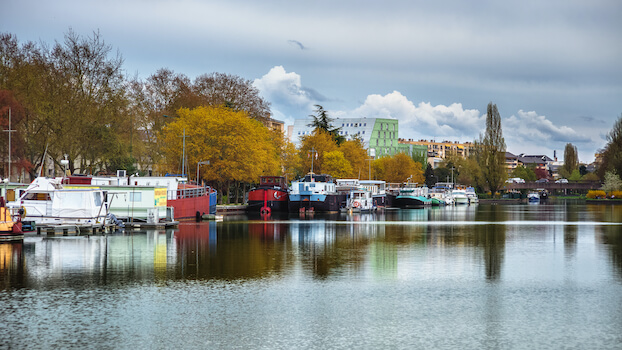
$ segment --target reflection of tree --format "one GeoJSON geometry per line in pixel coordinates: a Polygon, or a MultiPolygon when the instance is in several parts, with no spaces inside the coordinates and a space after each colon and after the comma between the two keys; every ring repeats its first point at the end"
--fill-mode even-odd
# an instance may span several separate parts
{"type": "MultiPolygon", "coordinates": [[[[576,252],[576,248],[578,228],[577,225],[570,224],[564,226],[564,251],[567,258],[572,258],[576,252]]],[[[578,209],[579,207],[568,202],[566,202],[564,213],[566,222],[576,222],[580,221],[579,216],[578,209]]]]}
{"type": "Polygon", "coordinates": [[[210,226],[204,224],[180,226],[180,232],[177,236],[178,240],[177,254],[180,261],[176,267],[176,276],[185,279],[227,279],[250,278],[262,278],[281,271],[287,260],[289,251],[283,235],[286,225],[271,223],[230,223],[218,227],[218,233],[216,233],[216,226],[213,222],[210,226]]]}
{"type": "Polygon", "coordinates": [[[491,206],[489,211],[477,211],[476,216],[476,221],[486,221],[491,223],[479,226],[475,226],[474,246],[483,248],[483,255],[485,267],[485,272],[487,280],[498,280],[501,276],[501,270],[503,262],[506,236],[506,228],[503,222],[507,220],[507,214],[502,206],[491,206]]]}
{"type": "Polygon", "coordinates": [[[597,228],[600,232],[602,242],[605,246],[610,256],[610,260],[614,270],[617,274],[617,278],[622,281],[622,235],[620,235],[620,226],[598,226],[597,228]]]}
{"type": "Polygon", "coordinates": [[[24,264],[22,252],[23,242],[17,242],[13,243],[4,243],[0,244],[0,275],[2,279],[0,281],[0,290],[3,290],[11,288],[19,288],[24,287],[24,264]]]}

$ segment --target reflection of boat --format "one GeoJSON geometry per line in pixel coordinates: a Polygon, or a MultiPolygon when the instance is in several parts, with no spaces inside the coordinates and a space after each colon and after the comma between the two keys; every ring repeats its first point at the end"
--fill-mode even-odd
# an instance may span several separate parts
{"type": "Polygon", "coordinates": [[[370,212],[375,208],[373,203],[373,199],[370,191],[363,189],[357,189],[351,191],[345,208],[341,208],[346,211],[359,212],[370,212]]]}
{"type": "Polygon", "coordinates": [[[530,192],[527,194],[528,202],[533,203],[538,203],[540,200],[540,194],[537,192],[530,192]]]}
{"type": "Polygon", "coordinates": [[[417,187],[417,184],[407,184],[399,190],[400,191],[395,200],[395,203],[398,208],[410,208],[421,207],[425,205],[430,205],[431,201],[428,197],[428,187],[417,187]]]}
{"type": "Polygon", "coordinates": [[[342,194],[337,192],[335,183],[330,175],[309,173],[302,179],[297,181],[293,181],[289,193],[289,208],[290,212],[302,211],[323,212],[332,212],[339,211],[341,204],[346,198],[346,194],[342,194]]]}
{"type": "Polygon", "coordinates": [[[19,208],[17,211],[7,207],[5,204],[4,198],[0,197],[0,241],[15,240],[21,240],[24,236],[22,230],[21,216],[20,215],[19,208]]]}
{"type": "Polygon", "coordinates": [[[465,190],[459,189],[454,189],[452,192],[452,196],[455,204],[457,205],[462,204],[469,204],[469,198],[468,198],[465,190]]]}
{"type": "Polygon", "coordinates": [[[284,212],[288,210],[288,200],[287,185],[284,177],[276,176],[261,176],[259,186],[250,190],[248,194],[248,211],[255,212],[270,212],[275,211],[284,212]]]}
{"type": "Polygon", "coordinates": [[[479,201],[476,193],[474,188],[472,187],[467,187],[466,191],[465,191],[469,201],[469,204],[477,204],[479,201]]]}

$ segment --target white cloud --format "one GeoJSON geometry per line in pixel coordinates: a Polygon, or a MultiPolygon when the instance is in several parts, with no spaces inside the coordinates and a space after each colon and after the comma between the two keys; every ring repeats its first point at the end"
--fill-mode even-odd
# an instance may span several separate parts
{"type": "Polygon", "coordinates": [[[526,112],[520,109],[516,115],[513,115],[502,123],[503,130],[511,130],[512,132],[507,134],[506,139],[512,139],[521,142],[535,142],[539,143],[548,142],[561,142],[566,143],[571,142],[591,142],[590,138],[580,134],[573,129],[567,126],[557,126],[545,116],[538,115],[535,111],[526,112]]]}
{"type": "Polygon", "coordinates": [[[481,116],[479,111],[475,109],[465,110],[461,103],[454,103],[448,106],[442,105],[431,106],[431,103],[421,102],[416,105],[399,92],[395,91],[384,96],[374,94],[367,97],[363,105],[345,115],[353,117],[363,117],[392,118],[400,120],[400,137],[417,139],[438,137],[466,141],[472,140],[478,135],[486,116],[481,116]]]}
{"type": "Polygon", "coordinates": [[[260,78],[254,80],[254,84],[261,92],[266,99],[276,104],[303,107],[310,105],[313,101],[313,94],[302,87],[300,75],[294,72],[287,73],[283,66],[275,66],[266,74],[260,78]]]}

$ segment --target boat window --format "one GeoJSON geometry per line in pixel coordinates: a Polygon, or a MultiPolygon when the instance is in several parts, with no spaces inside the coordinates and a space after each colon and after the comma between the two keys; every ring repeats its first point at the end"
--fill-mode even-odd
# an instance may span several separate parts
{"type": "Polygon", "coordinates": [[[140,192],[130,192],[130,202],[138,202],[142,201],[142,193],[140,192]]]}
{"type": "Polygon", "coordinates": [[[102,202],[101,193],[97,192],[94,193],[94,197],[95,205],[97,206],[101,206],[102,202]]]}
{"type": "Polygon", "coordinates": [[[50,200],[50,195],[47,193],[29,193],[25,195],[23,199],[26,200],[39,200],[43,201],[50,200]]]}

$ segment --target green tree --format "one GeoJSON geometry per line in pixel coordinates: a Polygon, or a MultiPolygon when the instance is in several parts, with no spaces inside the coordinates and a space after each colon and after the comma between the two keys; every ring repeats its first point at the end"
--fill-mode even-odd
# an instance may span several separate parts
{"type": "Polygon", "coordinates": [[[580,173],[579,169],[574,169],[570,176],[567,179],[571,181],[578,181],[582,179],[582,177],[580,173]]]}
{"type": "Polygon", "coordinates": [[[487,105],[486,128],[484,135],[480,135],[479,140],[475,142],[475,149],[476,155],[481,171],[483,187],[487,188],[493,194],[502,187],[507,176],[505,164],[505,159],[506,145],[502,133],[501,118],[496,105],[491,103],[487,105]]]}
{"type": "Polygon", "coordinates": [[[567,143],[565,147],[564,154],[564,164],[559,171],[560,175],[565,178],[569,178],[572,174],[575,169],[578,169],[579,163],[577,147],[571,144],[572,143],[567,143]]]}
{"type": "Polygon", "coordinates": [[[313,123],[308,124],[308,126],[314,127],[314,130],[321,130],[329,134],[338,145],[345,141],[345,138],[338,133],[342,129],[339,127],[333,127],[332,124],[333,119],[329,118],[328,114],[321,105],[315,105],[316,109],[314,115],[309,116],[313,118],[313,123]]]}
{"type": "Polygon", "coordinates": [[[601,152],[603,161],[599,169],[599,175],[602,179],[608,171],[620,176],[622,173],[622,113],[616,121],[612,129],[607,136],[608,142],[603,151],[601,152]]]}
{"type": "Polygon", "coordinates": [[[604,183],[602,187],[602,190],[607,192],[618,191],[622,190],[622,180],[616,173],[612,171],[607,171],[609,172],[606,172],[604,177],[605,177],[604,183]]]}
{"type": "Polygon", "coordinates": [[[536,181],[537,177],[533,169],[523,166],[524,165],[519,165],[512,171],[511,176],[511,177],[516,178],[520,178],[526,181],[536,181]]]}
{"type": "Polygon", "coordinates": [[[434,168],[433,170],[432,166],[428,163],[424,172],[425,183],[427,187],[432,187],[438,182],[439,182],[435,175],[434,168]]]}

